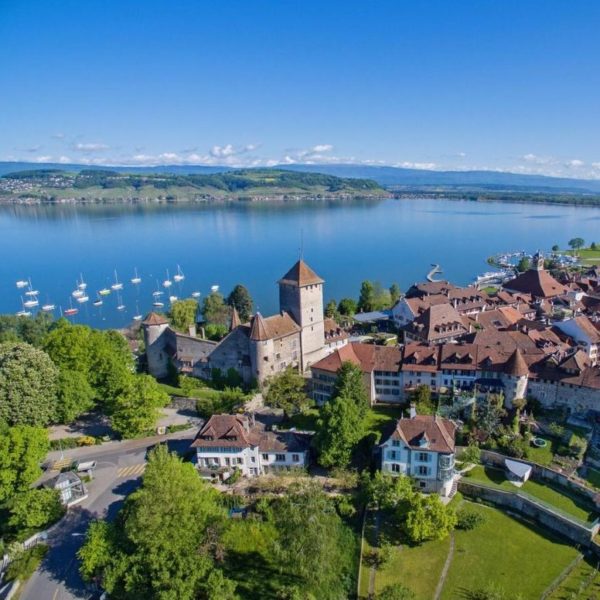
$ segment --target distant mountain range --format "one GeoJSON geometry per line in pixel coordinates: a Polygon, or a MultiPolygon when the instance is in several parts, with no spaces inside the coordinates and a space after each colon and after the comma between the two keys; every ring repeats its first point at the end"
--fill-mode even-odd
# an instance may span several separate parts
{"type": "MultiPolygon", "coordinates": [[[[435,188],[502,190],[515,192],[522,191],[555,192],[579,194],[600,194],[600,180],[589,180],[509,173],[492,171],[440,171],[381,166],[370,166],[350,164],[296,164],[294,165],[280,165],[274,168],[302,172],[320,173],[345,178],[371,179],[384,186],[404,190],[437,189],[435,188]]],[[[75,171],[96,169],[135,174],[173,174],[178,175],[224,173],[235,169],[225,166],[171,165],[148,167],[120,166],[93,166],[73,164],[61,164],[17,162],[0,162],[0,175],[26,170],[49,169],[59,169],[63,171],[75,171]]]]}

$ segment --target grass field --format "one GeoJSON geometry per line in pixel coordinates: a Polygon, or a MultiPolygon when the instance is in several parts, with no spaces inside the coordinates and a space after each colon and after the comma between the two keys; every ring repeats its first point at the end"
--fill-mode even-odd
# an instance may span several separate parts
{"type": "Polygon", "coordinates": [[[565,251],[564,253],[571,256],[575,255],[579,257],[582,263],[591,265],[594,264],[600,264],[600,249],[593,250],[589,248],[582,248],[575,252],[571,250],[565,251]]]}
{"type": "Polygon", "coordinates": [[[525,524],[496,509],[468,502],[470,508],[484,515],[486,520],[483,524],[471,531],[455,531],[455,552],[442,593],[442,600],[461,598],[465,590],[474,590],[492,583],[501,587],[509,597],[538,598],[550,584],[577,555],[577,550],[550,536],[545,531],[525,524]]]}
{"type": "Polygon", "coordinates": [[[595,562],[589,562],[584,560],[579,563],[570,573],[569,575],[553,593],[549,597],[550,600],[587,600],[600,598],[600,575],[598,572],[599,565],[595,562]]]}
{"type": "Polygon", "coordinates": [[[592,522],[596,516],[591,505],[584,497],[575,495],[568,490],[547,483],[543,484],[535,481],[529,480],[519,489],[507,480],[502,470],[480,465],[471,470],[468,480],[479,481],[512,492],[522,491],[560,510],[585,522],[592,522]]]}
{"type": "Polygon", "coordinates": [[[588,468],[586,479],[594,488],[600,489],[600,471],[592,468],[588,468]]]}

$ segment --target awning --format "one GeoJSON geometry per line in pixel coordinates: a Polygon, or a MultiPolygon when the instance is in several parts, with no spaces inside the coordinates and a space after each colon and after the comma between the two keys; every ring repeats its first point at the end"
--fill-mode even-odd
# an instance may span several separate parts
{"type": "Polygon", "coordinates": [[[530,465],[520,462],[508,459],[505,459],[505,464],[509,471],[520,479],[526,479],[530,475],[532,468],[530,465]]]}

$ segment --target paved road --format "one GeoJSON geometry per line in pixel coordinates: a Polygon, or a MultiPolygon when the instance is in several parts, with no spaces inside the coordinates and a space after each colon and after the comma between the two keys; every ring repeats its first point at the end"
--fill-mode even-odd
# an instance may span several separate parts
{"type": "MultiPolygon", "coordinates": [[[[86,529],[90,521],[97,518],[113,519],[121,506],[124,498],[139,485],[145,466],[145,456],[148,448],[166,440],[171,449],[182,454],[186,452],[197,428],[165,436],[109,444],[102,446],[70,450],[64,452],[65,457],[72,459],[96,460],[97,464],[94,481],[88,485],[89,496],[81,504],[71,509],[66,517],[51,530],[48,541],[50,549],[41,567],[30,579],[22,590],[20,600],[79,600],[89,598],[90,594],[79,575],[76,554],[83,542],[86,529]]],[[[51,460],[59,459],[59,454],[53,452],[51,460]]]]}

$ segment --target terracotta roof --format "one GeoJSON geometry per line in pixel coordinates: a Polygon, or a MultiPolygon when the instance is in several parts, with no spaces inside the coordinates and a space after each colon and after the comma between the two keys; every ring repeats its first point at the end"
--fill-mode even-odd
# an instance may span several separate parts
{"type": "Polygon", "coordinates": [[[324,280],[319,277],[301,258],[279,281],[280,283],[296,285],[302,287],[309,285],[324,283],[324,280]]]}
{"type": "Polygon", "coordinates": [[[324,318],[324,340],[326,344],[336,341],[346,339],[349,337],[347,332],[333,319],[329,318],[324,318]]]}
{"type": "Polygon", "coordinates": [[[401,356],[401,350],[396,347],[377,346],[375,345],[352,342],[336,350],[311,366],[314,369],[336,373],[341,367],[344,362],[350,362],[360,367],[364,373],[370,373],[373,371],[381,371],[396,372],[400,370],[401,356]]]}
{"type": "Polygon", "coordinates": [[[265,318],[258,311],[251,321],[250,339],[256,341],[263,341],[271,339],[275,339],[299,332],[300,328],[288,313],[284,312],[278,315],[275,315],[265,318]]]}
{"type": "Polygon", "coordinates": [[[251,430],[250,419],[244,415],[235,415],[221,414],[211,416],[198,433],[191,447],[220,447],[243,448],[250,446],[257,446],[261,437],[251,430]]]}
{"type": "Polygon", "coordinates": [[[435,305],[430,307],[413,321],[406,326],[405,330],[419,338],[428,341],[436,341],[451,337],[457,337],[468,333],[461,316],[450,304],[435,305]]]}
{"type": "Polygon", "coordinates": [[[161,325],[168,324],[168,320],[162,315],[155,312],[150,312],[144,320],[142,324],[147,325],[161,325]]]}
{"type": "Polygon", "coordinates": [[[234,305],[232,309],[230,331],[241,325],[241,321],[237,310],[234,305]]]}
{"type": "Polygon", "coordinates": [[[570,355],[567,359],[560,363],[560,367],[566,370],[571,371],[583,372],[586,368],[590,366],[588,358],[585,352],[579,350],[574,353],[570,355]]]}
{"type": "Polygon", "coordinates": [[[525,376],[529,374],[529,368],[518,347],[513,353],[505,365],[505,372],[510,375],[518,377],[525,376]]]}
{"type": "Polygon", "coordinates": [[[557,281],[544,269],[530,269],[504,284],[504,286],[507,290],[527,293],[538,298],[549,298],[566,293],[566,287],[557,281]]]}
{"type": "Polygon", "coordinates": [[[261,434],[259,442],[259,448],[261,452],[303,452],[308,451],[311,443],[312,433],[288,431],[265,431],[261,434]]]}
{"type": "Polygon", "coordinates": [[[426,415],[417,415],[413,418],[403,418],[398,420],[395,431],[392,435],[392,439],[397,439],[401,440],[412,449],[423,450],[431,450],[443,453],[454,453],[455,445],[454,437],[456,429],[456,425],[451,421],[438,416],[426,415]],[[425,446],[418,444],[425,437],[429,443],[425,446]]]}
{"type": "Polygon", "coordinates": [[[576,324],[589,339],[590,343],[594,343],[596,344],[600,343],[600,330],[598,327],[598,325],[593,322],[586,316],[581,316],[573,318],[576,324]]]}
{"type": "Polygon", "coordinates": [[[434,281],[432,282],[428,281],[426,282],[414,283],[406,292],[406,298],[419,297],[424,297],[430,295],[435,295],[442,294],[447,296],[449,292],[457,287],[449,282],[447,281],[434,281]]]}

